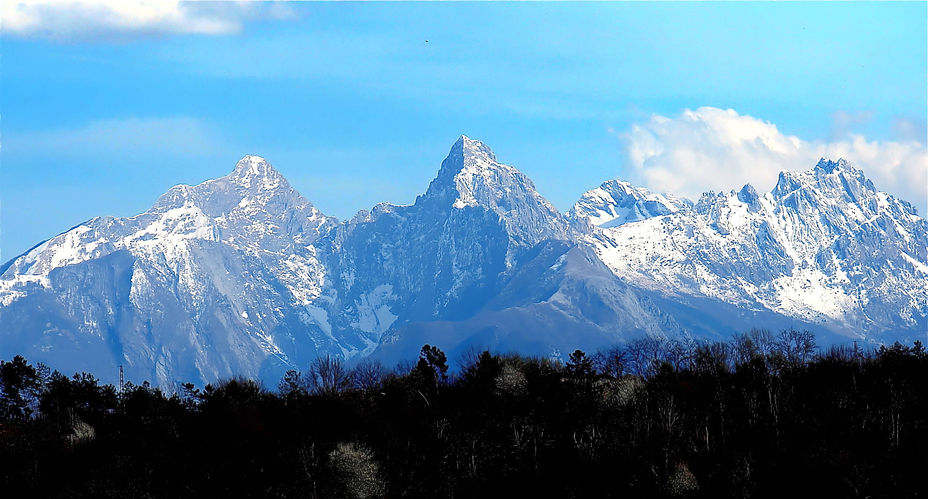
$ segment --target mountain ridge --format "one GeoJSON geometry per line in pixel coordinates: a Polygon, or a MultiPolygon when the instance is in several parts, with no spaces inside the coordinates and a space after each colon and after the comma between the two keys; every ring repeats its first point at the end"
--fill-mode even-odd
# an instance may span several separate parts
{"type": "Polygon", "coordinates": [[[559,213],[518,169],[498,162],[489,146],[462,135],[454,144],[428,187],[410,206],[381,203],[344,221],[327,216],[299,194],[266,159],[247,154],[228,175],[197,184],[172,186],[148,211],[129,218],[96,217],[38,245],[0,267],[0,355],[22,354],[79,371],[93,365],[125,365],[133,379],[151,379],[165,388],[181,380],[207,382],[233,375],[257,376],[272,382],[287,368],[301,368],[316,356],[328,354],[350,359],[372,356],[391,362],[415,353],[419,342],[445,342],[449,352],[481,346],[558,357],[575,348],[595,349],[639,335],[711,339],[754,327],[805,327],[833,337],[871,341],[922,334],[928,326],[928,227],[910,204],[878,191],[864,175],[846,162],[823,160],[806,173],[783,172],[773,190],[760,196],[750,185],[725,193],[706,193],[695,203],[612,179],[585,194],[567,214],[559,213]]]}

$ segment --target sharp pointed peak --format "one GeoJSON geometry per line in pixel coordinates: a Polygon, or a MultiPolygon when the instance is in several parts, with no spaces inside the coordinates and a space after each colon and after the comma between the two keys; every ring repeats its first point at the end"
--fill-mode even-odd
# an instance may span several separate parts
{"type": "Polygon", "coordinates": [[[523,208],[531,210],[538,208],[556,217],[561,215],[536,191],[531,179],[514,167],[498,162],[491,149],[481,142],[462,135],[456,141],[448,155],[443,161],[437,175],[430,184],[425,194],[417,198],[416,204],[435,201],[458,208],[469,206],[477,206],[490,207],[501,212],[518,211],[523,208]]]}
{"type": "Polygon", "coordinates": [[[492,162],[497,162],[495,155],[491,148],[479,140],[469,138],[468,136],[462,134],[452,146],[449,156],[461,155],[465,158],[472,157],[482,157],[492,162]]]}
{"type": "Polygon", "coordinates": [[[470,138],[462,134],[452,146],[448,154],[442,163],[437,176],[433,181],[434,185],[430,185],[429,191],[438,186],[450,185],[459,174],[466,173],[473,173],[490,170],[499,170],[518,173],[515,169],[509,166],[500,164],[497,160],[492,150],[482,142],[470,138]]]}

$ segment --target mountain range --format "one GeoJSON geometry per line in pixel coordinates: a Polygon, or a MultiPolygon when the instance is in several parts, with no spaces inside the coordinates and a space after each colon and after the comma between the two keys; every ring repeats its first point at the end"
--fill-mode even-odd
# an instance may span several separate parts
{"type": "Polygon", "coordinates": [[[725,193],[708,192],[695,202],[612,179],[587,192],[565,215],[554,208],[521,171],[499,162],[486,144],[461,136],[424,192],[410,205],[379,204],[344,222],[324,214],[304,198],[263,158],[245,155],[228,175],[193,186],[177,185],[161,196],[150,210],[130,218],[97,217],[43,242],[0,267],[0,358],[22,355],[66,372],[89,371],[111,382],[122,364],[129,380],[148,380],[169,390],[181,382],[206,383],[237,375],[259,378],[274,386],[287,369],[304,369],[317,356],[330,354],[352,361],[370,356],[389,363],[414,357],[423,343],[438,345],[454,359],[471,349],[487,349],[562,358],[577,348],[591,351],[641,336],[716,340],[754,328],[803,328],[815,332],[822,343],[857,341],[872,344],[925,338],[928,325],[928,224],[909,203],[880,191],[861,172],[843,160],[822,160],[806,172],[783,171],[772,191],[759,195],[751,185],[725,193]]]}

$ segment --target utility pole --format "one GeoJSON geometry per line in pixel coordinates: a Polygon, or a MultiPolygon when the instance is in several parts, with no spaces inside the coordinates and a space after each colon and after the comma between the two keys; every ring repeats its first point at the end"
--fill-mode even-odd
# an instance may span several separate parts
{"type": "Polygon", "coordinates": [[[119,365],[119,392],[123,394],[124,388],[124,372],[123,365],[119,365]]]}

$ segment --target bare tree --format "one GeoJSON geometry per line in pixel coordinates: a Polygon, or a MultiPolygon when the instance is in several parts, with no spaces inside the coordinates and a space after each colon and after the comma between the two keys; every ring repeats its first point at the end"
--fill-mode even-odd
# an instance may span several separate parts
{"type": "Polygon", "coordinates": [[[728,361],[729,357],[729,345],[722,342],[707,342],[696,347],[690,359],[691,368],[695,371],[707,374],[718,373],[726,371],[729,365],[728,361]]]}
{"type": "Polygon", "coordinates": [[[662,363],[667,363],[675,369],[681,369],[687,366],[689,362],[689,345],[678,340],[650,337],[641,337],[626,343],[624,357],[627,362],[626,366],[628,371],[639,376],[646,377],[654,375],[662,363]]]}
{"type": "Polygon", "coordinates": [[[761,329],[753,329],[747,333],[735,335],[733,342],[733,352],[735,364],[742,365],[751,362],[754,358],[765,357],[773,353],[775,346],[775,339],[773,335],[769,330],[761,329]]]}
{"type": "Polygon", "coordinates": [[[624,348],[624,354],[627,364],[627,370],[631,373],[641,377],[647,376],[651,366],[652,359],[649,353],[650,349],[651,338],[647,337],[643,337],[631,341],[626,344],[624,348]]]}
{"type": "Polygon", "coordinates": [[[386,374],[386,370],[380,361],[367,358],[363,360],[355,366],[351,373],[351,378],[353,386],[358,389],[365,390],[370,390],[379,387],[382,383],[386,374]]]}
{"type": "Polygon", "coordinates": [[[463,366],[472,366],[476,364],[483,352],[489,350],[480,348],[474,345],[469,345],[458,357],[458,365],[463,366]]]}
{"type": "Polygon", "coordinates": [[[685,368],[690,364],[692,352],[695,348],[695,344],[692,340],[683,341],[675,339],[665,339],[658,342],[657,358],[658,362],[665,362],[671,365],[675,369],[680,370],[685,368]]]}
{"type": "Polygon", "coordinates": [[[806,330],[801,331],[793,329],[788,329],[780,332],[777,337],[776,342],[777,352],[784,356],[788,363],[794,366],[804,364],[811,359],[816,349],[814,334],[806,330]]]}
{"type": "Polygon", "coordinates": [[[340,359],[326,354],[324,357],[319,357],[310,364],[308,375],[308,383],[312,392],[317,394],[332,395],[339,393],[345,389],[350,384],[351,378],[348,371],[340,359]]]}
{"type": "Polygon", "coordinates": [[[616,379],[620,378],[626,371],[629,360],[629,353],[626,349],[619,346],[615,346],[604,351],[599,352],[593,356],[592,360],[596,371],[606,376],[616,379]]]}

